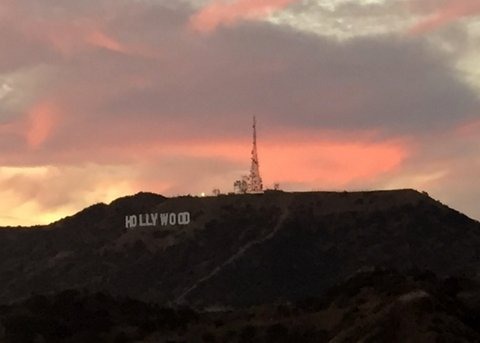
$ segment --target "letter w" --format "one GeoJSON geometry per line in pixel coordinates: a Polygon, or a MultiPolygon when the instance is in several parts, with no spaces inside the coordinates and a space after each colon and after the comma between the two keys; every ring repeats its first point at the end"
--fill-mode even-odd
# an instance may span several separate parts
{"type": "Polygon", "coordinates": [[[160,216],[161,226],[166,226],[168,225],[168,221],[169,215],[168,213],[161,213],[160,216]]]}

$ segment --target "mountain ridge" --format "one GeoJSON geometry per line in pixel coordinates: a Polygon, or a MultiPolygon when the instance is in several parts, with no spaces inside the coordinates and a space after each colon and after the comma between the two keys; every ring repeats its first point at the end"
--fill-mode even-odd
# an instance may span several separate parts
{"type": "Polygon", "coordinates": [[[240,307],[285,300],[297,300],[331,287],[358,270],[369,266],[394,268],[404,270],[415,268],[431,270],[440,276],[467,275],[477,278],[480,274],[480,223],[415,190],[402,190],[355,192],[294,192],[268,191],[263,194],[225,195],[203,198],[188,196],[168,198],[152,193],[142,193],[117,199],[108,204],[93,205],[73,215],[37,229],[18,229],[8,228],[0,230],[0,280],[5,286],[0,292],[0,304],[27,298],[31,293],[46,294],[73,288],[83,288],[165,304],[186,304],[200,308],[229,306],[240,307]],[[125,229],[125,216],[138,214],[189,211],[191,218],[190,225],[125,229]]]}

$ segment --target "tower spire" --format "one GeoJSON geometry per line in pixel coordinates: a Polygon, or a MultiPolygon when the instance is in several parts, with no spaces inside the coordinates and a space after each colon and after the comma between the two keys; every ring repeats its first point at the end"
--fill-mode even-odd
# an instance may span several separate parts
{"type": "Polygon", "coordinates": [[[260,192],[263,190],[263,186],[262,181],[259,170],[259,163],[257,149],[256,123],[256,119],[254,115],[253,120],[253,145],[251,155],[251,166],[250,171],[248,188],[248,192],[260,192]]]}

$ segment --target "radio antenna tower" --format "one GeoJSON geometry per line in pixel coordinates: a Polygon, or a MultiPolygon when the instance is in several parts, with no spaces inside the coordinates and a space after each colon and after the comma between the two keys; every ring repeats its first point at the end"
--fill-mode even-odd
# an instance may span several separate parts
{"type": "Polygon", "coordinates": [[[253,120],[253,144],[251,160],[251,165],[249,178],[248,191],[249,193],[262,192],[263,190],[263,186],[262,181],[259,170],[259,164],[257,150],[256,123],[256,119],[254,115],[253,120]]]}

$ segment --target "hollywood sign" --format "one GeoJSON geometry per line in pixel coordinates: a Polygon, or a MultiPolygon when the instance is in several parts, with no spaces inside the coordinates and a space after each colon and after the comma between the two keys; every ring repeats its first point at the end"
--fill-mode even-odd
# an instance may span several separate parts
{"type": "Polygon", "coordinates": [[[190,222],[190,212],[183,212],[175,213],[171,213],[150,213],[135,215],[129,215],[125,216],[125,226],[128,230],[129,228],[146,227],[152,227],[163,226],[161,227],[180,225],[188,225],[190,222]]]}

